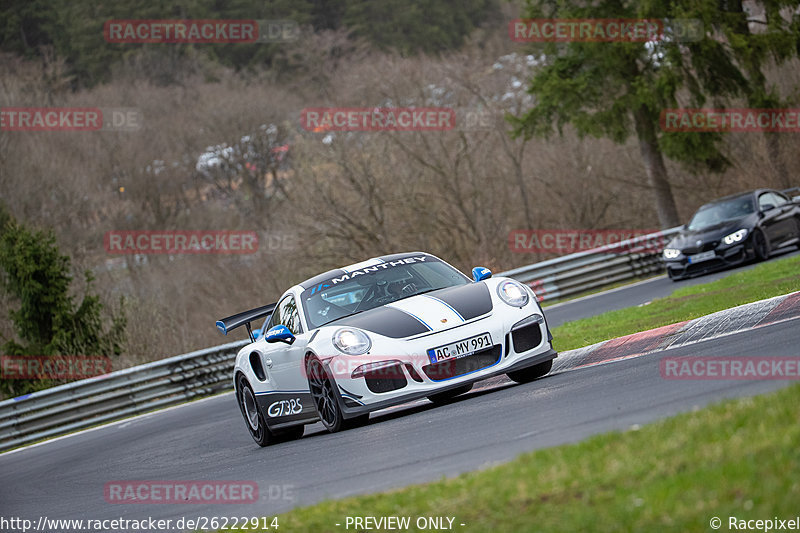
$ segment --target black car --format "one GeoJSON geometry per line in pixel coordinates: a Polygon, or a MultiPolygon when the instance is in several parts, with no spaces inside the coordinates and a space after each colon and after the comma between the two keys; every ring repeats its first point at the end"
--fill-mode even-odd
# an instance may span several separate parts
{"type": "Polygon", "coordinates": [[[791,245],[800,245],[800,197],[789,198],[786,194],[772,189],[759,189],[725,197],[702,206],[662,252],[669,278],[677,280],[740,264],[751,259],[764,260],[774,251],[791,245]]]}

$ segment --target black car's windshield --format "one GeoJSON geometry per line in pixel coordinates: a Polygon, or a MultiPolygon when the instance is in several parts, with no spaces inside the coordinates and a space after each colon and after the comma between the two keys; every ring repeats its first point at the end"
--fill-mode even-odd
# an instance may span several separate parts
{"type": "Polygon", "coordinates": [[[447,287],[469,283],[469,278],[450,266],[430,256],[418,256],[374,265],[336,276],[305,290],[301,296],[304,312],[310,328],[317,328],[338,319],[390,303],[405,298],[447,287]]]}
{"type": "Polygon", "coordinates": [[[688,224],[688,229],[694,231],[701,230],[729,221],[744,217],[755,212],[753,200],[750,196],[743,196],[729,200],[706,205],[700,208],[688,224]]]}

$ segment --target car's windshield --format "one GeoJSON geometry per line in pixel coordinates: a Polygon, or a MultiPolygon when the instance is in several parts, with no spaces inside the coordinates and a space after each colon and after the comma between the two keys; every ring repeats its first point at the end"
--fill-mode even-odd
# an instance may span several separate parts
{"type": "Polygon", "coordinates": [[[397,260],[367,267],[332,278],[307,289],[301,295],[304,311],[310,328],[316,328],[341,318],[387,304],[401,299],[447,287],[469,283],[469,279],[457,270],[431,256],[420,256],[397,260]]]}
{"type": "Polygon", "coordinates": [[[706,205],[700,208],[694,216],[688,225],[688,229],[695,231],[705,229],[727,221],[738,219],[753,213],[754,209],[753,201],[750,196],[744,196],[729,200],[706,205]]]}

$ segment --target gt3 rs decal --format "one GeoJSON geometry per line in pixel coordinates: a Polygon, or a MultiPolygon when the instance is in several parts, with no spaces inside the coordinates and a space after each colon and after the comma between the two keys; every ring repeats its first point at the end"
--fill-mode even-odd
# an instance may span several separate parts
{"type": "Polygon", "coordinates": [[[270,405],[267,410],[267,416],[271,418],[299,414],[304,410],[300,398],[291,398],[286,400],[278,400],[270,405]]]}
{"type": "Polygon", "coordinates": [[[266,420],[268,426],[281,425],[287,423],[314,420],[317,416],[312,397],[309,391],[291,391],[279,392],[270,391],[262,393],[257,393],[256,398],[260,408],[266,420]]]}

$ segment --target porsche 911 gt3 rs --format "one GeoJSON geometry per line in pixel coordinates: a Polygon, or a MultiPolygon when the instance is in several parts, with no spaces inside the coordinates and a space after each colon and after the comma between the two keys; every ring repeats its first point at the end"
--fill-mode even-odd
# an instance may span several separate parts
{"type": "Polygon", "coordinates": [[[250,434],[260,446],[302,435],[304,426],[319,421],[332,433],[364,422],[372,411],[426,397],[437,404],[469,391],[474,382],[504,373],[521,384],[547,375],[557,354],[551,346],[552,337],[535,295],[529,287],[509,278],[493,278],[488,268],[474,267],[472,279],[433,255],[417,252],[382,256],[316,276],[287,290],[278,302],[217,321],[217,326],[224,334],[245,324],[252,341],[237,353],[233,379],[237,401],[250,434]],[[261,336],[256,340],[249,323],[264,319],[261,336]]]}

